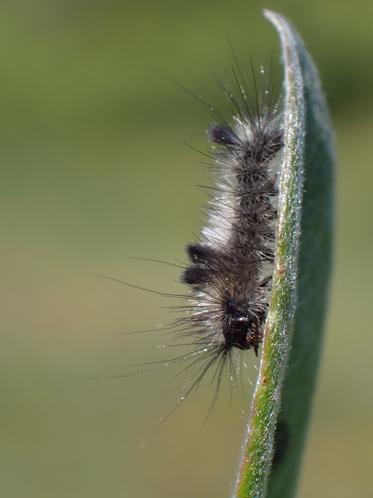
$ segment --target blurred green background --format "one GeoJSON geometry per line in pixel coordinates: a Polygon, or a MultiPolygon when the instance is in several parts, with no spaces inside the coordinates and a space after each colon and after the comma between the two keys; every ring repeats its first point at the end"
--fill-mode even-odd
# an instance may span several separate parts
{"type": "MultiPolygon", "coordinates": [[[[372,375],[372,336],[367,310],[371,303],[372,191],[371,151],[373,122],[372,5],[368,0],[342,1],[183,1],[14,0],[0,2],[0,15],[1,269],[0,438],[1,495],[7,498],[175,498],[227,498],[236,470],[248,398],[238,391],[231,402],[224,392],[214,415],[204,424],[212,389],[208,382],[190,398],[155,436],[149,436],[157,421],[174,403],[187,379],[168,369],[132,378],[97,381],[78,378],[125,373],[133,363],[167,358],[174,353],[156,347],[173,341],[160,333],[120,337],[119,332],[150,327],[171,320],[165,299],[91,276],[103,272],[145,286],[169,292],[180,289],[176,268],[130,259],[134,256],[183,261],[183,246],[194,239],[200,227],[200,208],[206,197],[195,185],[208,182],[207,168],[200,164],[201,156],[184,146],[183,141],[206,151],[205,131],[211,119],[209,112],[169,80],[174,79],[220,106],[224,100],[216,85],[216,75],[229,73],[230,54],[226,34],[230,35],[241,63],[251,54],[256,63],[267,63],[278,44],[274,30],[261,17],[262,6],[282,12],[294,22],[318,65],[330,105],[337,135],[338,161],[337,181],[338,215],[335,276],[320,379],[298,497],[335,496],[342,498],[371,496],[373,420],[372,375]]],[[[247,362],[255,364],[254,355],[247,354],[247,362]]],[[[248,376],[255,380],[254,366],[248,376]]]]}

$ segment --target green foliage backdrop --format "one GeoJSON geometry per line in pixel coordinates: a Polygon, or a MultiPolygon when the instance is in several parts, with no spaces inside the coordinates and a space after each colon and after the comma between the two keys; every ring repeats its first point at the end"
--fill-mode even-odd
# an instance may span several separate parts
{"type": "MultiPolygon", "coordinates": [[[[0,416],[2,495],[12,498],[94,498],[128,496],[139,498],[227,497],[234,480],[248,399],[238,390],[231,402],[225,392],[211,420],[202,424],[212,393],[208,383],[179,410],[156,437],[148,437],[157,420],[173,403],[185,381],[170,370],[126,380],[96,382],[76,378],[82,375],[109,375],[128,371],[128,364],[168,357],[157,345],[170,342],[170,337],[150,334],[122,337],[116,334],[168,321],[165,300],[91,277],[91,273],[107,273],[145,286],[167,291],[179,290],[175,269],[129,259],[133,256],[183,260],[183,247],[198,232],[204,195],[196,186],[209,180],[200,156],[183,145],[183,141],[205,151],[205,130],[211,118],[208,112],[169,80],[176,80],[219,106],[225,107],[215,79],[229,72],[228,32],[242,64],[251,56],[256,64],[278,58],[278,42],[272,29],[261,16],[263,6],[281,12],[295,24],[319,68],[337,133],[337,219],[336,262],[331,307],[319,383],[299,493],[300,498],[331,495],[344,498],[369,496],[373,403],[371,393],[371,362],[373,342],[370,326],[371,279],[372,207],[371,131],[373,124],[373,71],[369,64],[373,39],[371,2],[273,1],[160,1],[6,0],[0,4],[0,173],[1,275],[2,331],[0,341],[1,397],[0,416]]],[[[247,355],[248,364],[256,365],[254,356],[247,355]]]]}

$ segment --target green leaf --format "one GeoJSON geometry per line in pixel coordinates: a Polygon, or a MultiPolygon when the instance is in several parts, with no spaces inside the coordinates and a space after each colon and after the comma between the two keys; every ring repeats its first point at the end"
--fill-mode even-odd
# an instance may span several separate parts
{"type": "Polygon", "coordinates": [[[264,333],[259,373],[251,408],[251,415],[243,446],[243,456],[234,494],[234,498],[292,498],[295,492],[317,371],[327,299],[331,259],[333,219],[333,179],[334,149],[328,114],[316,69],[298,34],[284,16],[266,10],[264,14],[277,30],[280,38],[284,71],[284,155],[279,174],[279,213],[276,243],[276,257],[271,302],[264,333]],[[274,443],[276,439],[276,453],[274,461],[274,443]]]}

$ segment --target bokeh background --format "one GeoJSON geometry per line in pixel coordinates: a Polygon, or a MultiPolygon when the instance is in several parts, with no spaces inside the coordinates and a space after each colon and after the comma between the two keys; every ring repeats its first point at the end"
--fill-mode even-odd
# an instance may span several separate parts
{"type": "MultiPolygon", "coordinates": [[[[206,197],[196,185],[208,182],[207,168],[200,164],[201,157],[183,142],[206,151],[205,131],[211,119],[210,112],[170,81],[174,79],[219,106],[224,100],[216,84],[216,75],[229,74],[230,55],[227,32],[242,64],[251,54],[256,64],[278,58],[276,34],[260,15],[263,6],[282,12],[295,23],[319,67],[335,126],[338,151],[336,260],[331,305],[319,382],[298,497],[332,496],[361,498],[371,496],[373,422],[371,301],[372,208],[373,51],[372,4],[367,1],[229,1],[3,0],[0,5],[0,64],[1,230],[0,443],[1,495],[8,498],[160,498],[227,498],[235,474],[248,399],[239,390],[231,401],[224,391],[214,414],[204,423],[212,389],[208,382],[180,408],[155,436],[150,435],[158,419],[172,406],[188,378],[175,376],[173,369],[160,369],[152,374],[114,380],[88,379],[131,371],[130,364],[167,358],[175,352],[158,347],[173,341],[163,334],[119,336],[123,332],[169,322],[168,300],[94,277],[93,273],[106,273],[144,286],[169,292],[180,290],[177,268],[131,259],[137,257],[160,258],[175,262],[184,260],[183,247],[197,235],[200,225],[200,208],[206,197]]],[[[249,378],[255,380],[255,359],[248,354],[249,378]]]]}

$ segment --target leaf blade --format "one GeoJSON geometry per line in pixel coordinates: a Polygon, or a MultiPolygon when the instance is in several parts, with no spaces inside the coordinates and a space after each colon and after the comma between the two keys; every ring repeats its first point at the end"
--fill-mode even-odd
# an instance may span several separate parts
{"type": "Polygon", "coordinates": [[[298,33],[290,26],[295,47],[298,54],[304,82],[305,124],[306,128],[305,143],[305,176],[302,206],[301,232],[297,292],[298,305],[295,317],[294,328],[290,355],[282,392],[282,405],[280,417],[280,427],[286,427],[287,447],[282,459],[271,474],[268,485],[268,495],[272,498],[291,498],[295,495],[304,444],[310,417],[312,399],[315,387],[322,342],[323,325],[327,308],[332,259],[334,215],[334,166],[335,162],[334,143],[327,107],[316,68],[298,33]]]}
{"type": "MultiPolygon", "coordinates": [[[[322,191],[324,196],[315,230],[323,234],[328,226],[329,241],[325,246],[325,259],[324,277],[317,282],[318,288],[313,293],[313,304],[318,306],[320,312],[318,322],[313,322],[312,336],[313,354],[309,355],[309,337],[299,331],[302,327],[302,320],[310,318],[310,305],[306,306],[307,313],[298,312],[301,307],[296,308],[298,291],[301,297],[307,299],[310,284],[309,279],[315,267],[307,258],[307,241],[315,239],[311,213],[307,207],[320,186],[315,174],[309,176],[308,171],[313,164],[310,144],[317,136],[319,144],[329,144],[317,149],[324,152],[325,171],[331,172],[334,160],[333,149],[327,112],[316,70],[299,36],[285,18],[273,12],[265,11],[265,15],[278,31],[281,43],[284,68],[284,160],[280,171],[279,212],[276,244],[276,257],[272,297],[264,335],[259,374],[251,408],[251,420],[245,436],[241,466],[234,494],[235,498],[266,497],[268,484],[271,498],[290,498],[294,493],[299,466],[317,368],[322,320],[325,309],[325,298],[330,264],[331,224],[327,216],[332,206],[331,195],[332,175],[324,174],[326,182],[322,191]],[[282,421],[280,427],[285,428],[288,437],[290,428],[292,435],[290,449],[286,448],[285,456],[274,471],[268,482],[274,451],[274,434],[282,396],[283,400],[282,421]],[[293,394],[298,391],[293,387],[301,384],[305,409],[299,408],[299,399],[293,394]],[[296,378],[303,366],[298,359],[306,354],[313,359],[307,362],[302,377],[296,378]],[[314,186],[303,198],[305,164],[307,168],[306,186],[314,186]],[[290,354],[290,365],[295,358],[296,369],[286,369],[292,342],[293,348],[290,354]],[[292,327],[296,310],[294,340],[292,340],[292,327]],[[298,257],[301,240],[301,225],[303,230],[301,249],[298,257]],[[300,278],[298,282],[298,263],[300,263],[300,278]],[[293,418],[302,417],[295,423],[293,418]]],[[[319,248],[318,257],[324,252],[319,248]]]]}

